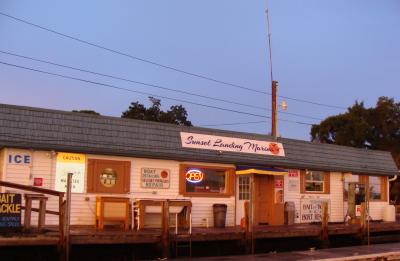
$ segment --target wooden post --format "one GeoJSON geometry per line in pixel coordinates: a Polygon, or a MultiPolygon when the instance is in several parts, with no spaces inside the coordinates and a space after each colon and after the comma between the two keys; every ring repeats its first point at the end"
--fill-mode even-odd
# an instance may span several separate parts
{"type": "Polygon", "coordinates": [[[64,260],[65,246],[64,228],[65,214],[65,203],[63,195],[59,195],[59,246],[60,260],[64,260]]]}
{"type": "Polygon", "coordinates": [[[162,205],[162,233],[161,237],[162,243],[161,241],[162,251],[162,257],[164,258],[168,258],[169,256],[170,245],[169,240],[169,201],[167,200],[165,200],[162,205]]]}
{"type": "Polygon", "coordinates": [[[360,227],[363,234],[365,232],[366,222],[366,207],[365,202],[362,202],[361,205],[361,212],[360,223],[360,227]]]}
{"type": "Polygon", "coordinates": [[[244,219],[245,233],[245,250],[246,254],[250,254],[252,251],[252,238],[250,224],[250,209],[249,205],[250,205],[249,201],[245,201],[244,204],[244,211],[245,215],[244,219]]]}
{"type": "Polygon", "coordinates": [[[64,221],[64,253],[63,257],[64,261],[69,261],[70,247],[70,224],[71,204],[71,193],[72,177],[73,173],[68,173],[67,179],[67,183],[66,202],[64,216],[65,220],[64,221]]]}
{"type": "Polygon", "coordinates": [[[271,130],[271,134],[275,139],[277,136],[277,81],[274,81],[273,79],[272,84],[272,115],[271,119],[272,121],[271,130]]]}
{"type": "Polygon", "coordinates": [[[328,202],[322,202],[322,219],[321,226],[322,224],[321,231],[321,240],[324,242],[322,243],[327,243],[329,238],[328,233],[328,222],[329,218],[328,211],[328,202]]]}
{"type": "Polygon", "coordinates": [[[365,202],[362,202],[361,205],[361,209],[360,226],[360,234],[361,242],[365,242],[366,226],[366,206],[365,202]]]}
{"type": "Polygon", "coordinates": [[[26,230],[30,228],[31,218],[31,216],[32,200],[29,196],[28,198],[25,194],[25,204],[24,221],[24,229],[26,229],[26,230]]]}
{"type": "Polygon", "coordinates": [[[348,184],[348,215],[349,215],[351,219],[350,221],[351,223],[355,223],[356,221],[356,210],[355,193],[356,183],[352,182],[348,184]]]}
{"type": "Polygon", "coordinates": [[[48,198],[46,197],[39,199],[39,213],[38,228],[41,229],[43,228],[45,224],[46,206],[46,202],[48,198]]]}

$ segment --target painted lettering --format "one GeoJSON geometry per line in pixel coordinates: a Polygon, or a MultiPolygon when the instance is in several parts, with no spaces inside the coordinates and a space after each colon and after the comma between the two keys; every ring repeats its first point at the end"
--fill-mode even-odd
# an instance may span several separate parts
{"type": "Polygon", "coordinates": [[[17,154],[13,155],[11,153],[8,157],[8,163],[13,164],[30,164],[31,160],[31,156],[29,155],[25,155],[17,154]]]}

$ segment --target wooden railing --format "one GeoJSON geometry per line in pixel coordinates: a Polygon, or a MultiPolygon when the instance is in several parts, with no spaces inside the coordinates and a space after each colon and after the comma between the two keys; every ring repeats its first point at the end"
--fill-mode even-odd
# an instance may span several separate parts
{"type": "MultiPolygon", "coordinates": [[[[58,215],[59,217],[59,237],[60,239],[59,244],[62,256],[61,259],[64,260],[68,260],[68,255],[67,251],[69,251],[69,246],[66,244],[69,244],[69,215],[65,212],[70,210],[67,209],[67,203],[64,199],[65,193],[49,189],[30,186],[4,181],[0,181],[0,186],[26,191],[43,194],[54,196],[58,197],[58,204],[59,206],[58,211],[45,210],[45,213],[49,214],[58,215]]],[[[39,209],[35,208],[31,208],[31,211],[39,212],[39,209]]],[[[71,179],[72,178],[68,177],[69,184],[71,179]]],[[[21,208],[23,209],[26,207],[22,206],[21,208]]]]}

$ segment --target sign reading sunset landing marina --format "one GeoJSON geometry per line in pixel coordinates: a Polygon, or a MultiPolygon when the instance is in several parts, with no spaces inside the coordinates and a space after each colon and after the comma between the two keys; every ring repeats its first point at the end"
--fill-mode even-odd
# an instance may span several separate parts
{"type": "Polygon", "coordinates": [[[187,148],[202,149],[233,152],[248,153],[267,155],[274,156],[285,156],[285,155],[282,143],[271,142],[256,140],[252,140],[220,136],[209,135],[199,134],[194,133],[180,132],[182,147],[187,148]]]}

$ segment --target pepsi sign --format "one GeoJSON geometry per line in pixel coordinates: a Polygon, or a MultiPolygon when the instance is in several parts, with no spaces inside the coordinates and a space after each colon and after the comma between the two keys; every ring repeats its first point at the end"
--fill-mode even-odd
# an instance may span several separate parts
{"type": "Polygon", "coordinates": [[[200,183],[204,178],[204,174],[201,170],[197,169],[189,169],[186,173],[186,178],[187,182],[194,183],[200,183]]]}

